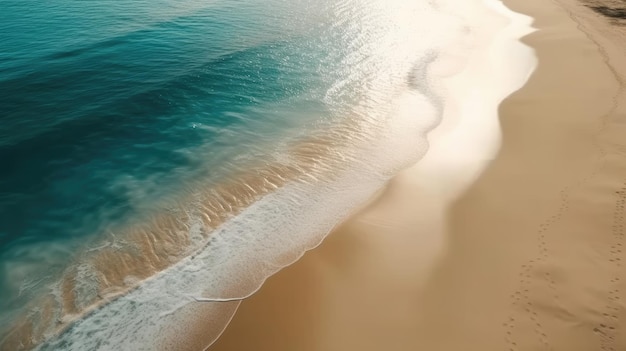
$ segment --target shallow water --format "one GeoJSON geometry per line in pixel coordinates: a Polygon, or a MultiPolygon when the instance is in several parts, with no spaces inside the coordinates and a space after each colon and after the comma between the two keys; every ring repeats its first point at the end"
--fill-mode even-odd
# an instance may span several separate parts
{"type": "Polygon", "coordinates": [[[323,1],[250,0],[178,1],[55,0],[48,2],[6,0],[0,12],[0,112],[0,266],[0,311],[3,349],[27,349],[46,340],[45,350],[154,349],[168,324],[183,317],[192,302],[242,298],[257,289],[264,279],[311,247],[400,168],[420,158],[427,149],[425,133],[437,124],[444,102],[429,74],[429,66],[443,55],[442,49],[461,42],[471,34],[460,15],[448,13],[450,1],[327,0],[323,1]]]}

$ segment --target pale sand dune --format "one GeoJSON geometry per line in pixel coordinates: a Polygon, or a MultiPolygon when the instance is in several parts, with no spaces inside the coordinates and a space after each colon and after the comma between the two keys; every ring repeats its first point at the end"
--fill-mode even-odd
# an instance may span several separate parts
{"type": "Polygon", "coordinates": [[[506,3],[516,11],[534,16],[538,30],[524,40],[538,50],[539,66],[526,86],[501,104],[502,145],[495,159],[456,200],[441,190],[458,183],[455,179],[433,177],[437,168],[425,161],[395,178],[378,200],[331,235],[324,244],[269,280],[259,293],[243,302],[230,327],[210,350],[495,350],[626,350],[626,217],[626,101],[621,83],[626,75],[623,30],[573,0],[558,2],[542,0],[511,0],[506,3]]]}

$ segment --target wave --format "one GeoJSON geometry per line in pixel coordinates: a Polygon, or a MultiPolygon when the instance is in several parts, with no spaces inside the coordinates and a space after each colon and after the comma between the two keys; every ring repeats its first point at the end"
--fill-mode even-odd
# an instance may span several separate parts
{"type": "MultiPolygon", "coordinates": [[[[0,340],[0,349],[77,350],[129,349],[136,350],[171,349],[201,349],[217,338],[234,313],[240,300],[255,292],[269,276],[298,259],[304,252],[318,245],[332,228],[349,215],[399,170],[419,160],[428,150],[427,133],[439,123],[446,102],[436,75],[454,70],[446,59],[464,49],[460,43],[468,39],[466,19],[454,11],[444,12],[440,3],[398,2],[346,0],[330,5],[332,29],[321,32],[331,34],[349,49],[329,58],[311,56],[320,66],[302,67],[296,61],[289,64],[293,69],[314,70],[334,79],[319,97],[334,118],[315,119],[315,127],[282,139],[265,154],[260,150],[223,178],[195,177],[184,182],[173,195],[160,199],[157,209],[106,229],[95,236],[99,239],[83,249],[56,283],[48,285],[42,297],[33,300],[0,340]],[[204,331],[199,345],[179,336],[195,332],[187,330],[190,320],[210,315],[210,331],[204,331]],[[334,66],[324,66],[327,61],[338,61],[334,66]]],[[[192,151],[202,158],[207,150],[200,147],[192,151]]],[[[256,57],[253,51],[243,51],[246,60],[256,57]]]]}

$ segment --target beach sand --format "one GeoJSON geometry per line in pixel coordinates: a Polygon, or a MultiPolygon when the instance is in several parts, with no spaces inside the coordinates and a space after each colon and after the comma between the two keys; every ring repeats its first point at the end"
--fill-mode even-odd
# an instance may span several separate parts
{"type": "MultiPolygon", "coordinates": [[[[623,85],[626,75],[626,35],[620,19],[611,18],[574,0],[509,0],[504,2],[513,10],[534,17],[537,30],[523,41],[537,50],[539,65],[526,85],[503,102],[499,109],[502,143],[493,160],[471,159],[453,165],[426,159],[392,179],[380,197],[330,235],[321,246],[307,253],[301,260],[270,278],[257,294],[244,301],[223,336],[208,350],[444,350],[484,351],[495,350],[626,350],[626,217],[626,99],[623,85]],[[464,173],[463,169],[483,169],[476,177],[464,173]]],[[[598,1],[591,6],[616,6],[598,1]]]]}

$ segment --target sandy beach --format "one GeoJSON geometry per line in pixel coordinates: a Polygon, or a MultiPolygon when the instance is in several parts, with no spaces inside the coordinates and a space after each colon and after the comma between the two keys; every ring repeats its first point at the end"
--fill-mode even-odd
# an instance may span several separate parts
{"type": "Polygon", "coordinates": [[[524,87],[509,97],[498,107],[502,143],[493,158],[473,157],[442,162],[436,138],[432,140],[432,152],[419,163],[395,177],[376,200],[330,235],[322,245],[269,279],[259,292],[242,303],[230,326],[209,350],[470,350],[482,351],[497,350],[621,350],[626,348],[626,239],[626,90],[626,28],[615,7],[625,7],[620,1],[534,0],[506,0],[507,7],[534,18],[537,31],[524,38],[524,42],[536,50],[539,65],[524,87]]]}

